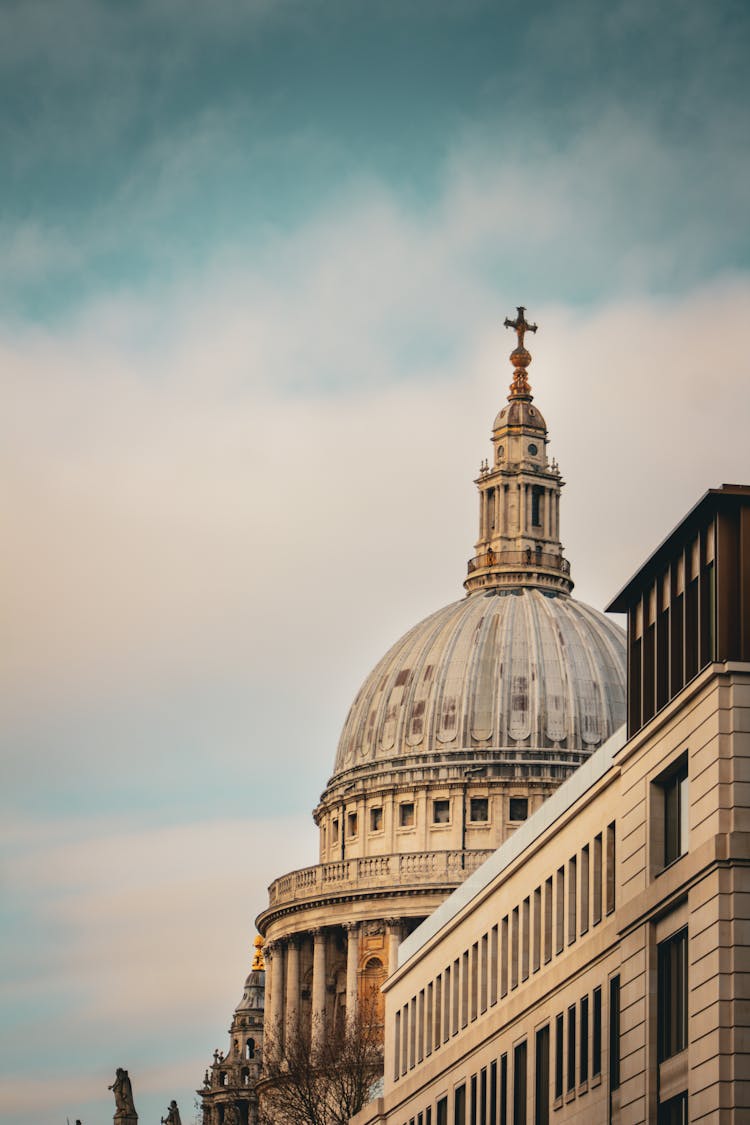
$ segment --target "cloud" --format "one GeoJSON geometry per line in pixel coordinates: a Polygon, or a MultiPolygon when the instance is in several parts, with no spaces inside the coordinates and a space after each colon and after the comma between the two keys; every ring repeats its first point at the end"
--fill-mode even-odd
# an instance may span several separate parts
{"type": "Polygon", "coordinates": [[[192,1106],[192,1091],[210,1057],[213,1036],[221,1046],[228,1015],[241,995],[242,980],[249,970],[255,913],[264,906],[269,839],[277,861],[286,871],[311,858],[312,833],[297,817],[280,820],[219,820],[134,831],[126,818],[3,824],[2,854],[13,859],[4,870],[4,902],[18,905],[28,921],[27,939],[4,957],[3,1009],[14,1017],[14,1039],[5,1044],[5,1076],[0,1084],[4,1121],[31,1111],[78,1115],[88,1102],[91,1116],[103,1116],[106,1083],[116,1064],[129,1066],[141,1101],[154,1112],[158,1103],[175,1090],[184,1111],[192,1106]],[[33,1035],[34,1053],[18,1052],[18,1034],[33,1035]]]}
{"type": "MultiPolygon", "coordinates": [[[[150,1114],[195,1084],[240,991],[253,918],[271,878],[316,859],[309,812],[333,765],[336,738],[357,685],[390,643],[416,620],[462,594],[461,583],[477,532],[473,477],[489,449],[489,427],[510,381],[510,340],[501,319],[523,300],[539,324],[530,377],[564,476],[563,537],[580,598],[601,606],[707,486],[747,478],[745,422],[750,392],[742,363],[750,284],[745,274],[721,267],[737,212],[732,188],[723,209],[701,206],[701,154],[661,149],[659,130],[603,106],[593,135],[551,144],[537,138],[508,158],[508,132],[477,127],[452,146],[435,199],[416,201],[363,174],[338,186],[335,199],[295,228],[239,229],[174,281],[155,270],[145,285],[103,287],[54,324],[7,319],[0,328],[0,371],[5,407],[0,419],[0,515],[4,528],[2,628],[0,741],[5,755],[4,889],[14,977],[6,985],[10,1074],[0,1093],[21,1122],[91,1098],[91,1118],[106,1113],[99,1096],[115,1065],[132,1065],[150,1114]]],[[[208,113],[197,139],[186,128],[162,140],[71,240],[50,222],[12,235],[17,275],[77,277],[139,232],[156,259],[180,267],[181,239],[162,222],[172,201],[222,158],[232,131],[208,113]]],[[[745,183],[742,154],[728,179],[745,183]]]]}

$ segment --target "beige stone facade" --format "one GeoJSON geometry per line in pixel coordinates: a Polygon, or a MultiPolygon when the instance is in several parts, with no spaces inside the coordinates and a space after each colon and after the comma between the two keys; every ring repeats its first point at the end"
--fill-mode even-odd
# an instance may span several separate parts
{"type": "Polygon", "coordinates": [[[613,605],[629,613],[630,724],[607,742],[400,947],[399,966],[386,983],[385,1094],[354,1119],[355,1125],[545,1125],[549,1122],[750,1122],[750,532],[750,489],[727,487],[707,495],[637,574],[613,605]]]}

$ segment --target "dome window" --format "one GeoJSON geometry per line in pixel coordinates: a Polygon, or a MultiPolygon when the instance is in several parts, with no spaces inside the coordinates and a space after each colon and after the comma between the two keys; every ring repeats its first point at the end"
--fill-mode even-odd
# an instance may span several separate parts
{"type": "Polygon", "coordinates": [[[339,822],[337,818],[332,819],[331,830],[332,844],[336,844],[338,842],[339,834],[339,822]]]}
{"type": "Polygon", "coordinates": [[[381,832],[383,829],[383,810],[382,806],[370,808],[370,832],[373,833],[381,832]]]}
{"type": "Polygon", "coordinates": [[[488,798],[484,797],[472,797],[470,801],[469,818],[470,822],[480,823],[484,823],[488,822],[488,798]]]}
{"type": "Polygon", "coordinates": [[[250,1060],[254,1058],[255,1054],[255,1042],[253,1038],[248,1038],[246,1042],[246,1059],[250,1060]]]}
{"type": "Polygon", "coordinates": [[[358,815],[356,811],[348,813],[347,822],[347,835],[350,837],[355,837],[358,832],[358,815]]]}
{"type": "Polygon", "coordinates": [[[440,825],[450,824],[450,803],[449,799],[437,799],[433,801],[433,824],[440,825]]]}
{"type": "Polygon", "coordinates": [[[511,797],[509,800],[509,820],[513,822],[525,821],[528,817],[528,798],[523,797],[511,797]]]}
{"type": "Polygon", "coordinates": [[[404,802],[399,805],[399,826],[402,828],[410,828],[415,826],[415,807],[413,802],[404,802]]]}

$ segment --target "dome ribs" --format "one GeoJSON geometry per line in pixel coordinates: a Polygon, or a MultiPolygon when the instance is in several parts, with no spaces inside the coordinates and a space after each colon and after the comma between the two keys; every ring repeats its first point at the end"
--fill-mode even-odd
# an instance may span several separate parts
{"type": "Polygon", "coordinates": [[[499,679],[497,666],[498,654],[497,636],[498,632],[498,616],[493,605],[490,612],[484,615],[480,632],[477,640],[475,665],[469,678],[469,683],[474,685],[471,697],[470,722],[471,740],[479,742],[489,741],[493,735],[496,703],[496,692],[499,679]]]}
{"type": "Polygon", "coordinates": [[[568,726],[566,721],[565,690],[563,667],[563,659],[559,628],[551,609],[551,601],[537,593],[539,611],[536,618],[539,631],[539,639],[544,674],[542,686],[544,691],[544,711],[540,715],[540,722],[538,732],[539,746],[545,745],[549,739],[553,744],[562,744],[568,736],[568,726]]]}
{"type": "Polygon", "coordinates": [[[531,716],[532,666],[529,642],[529,629],[530,619],[528,611],[529,599],[522,595],[513,598],[514,606],[511,639],[511,655],[509,723],[508,728],[510,737],[517,742],[522,742],[528,739],[531,733],[531,716]]]}
{"type": "Polygon", "coordinates": [[[563,757],[590,753],[625,720],[624,634],[617,624],[567,595],[551,595],[536,588],[518,587],[467,598],[443,608],[409,631],[381,660],[360,689],[342,732],[333,778],[351,768],[398,759],[416,762],[419,755],[448,752],[554,750],[563,757]]]}

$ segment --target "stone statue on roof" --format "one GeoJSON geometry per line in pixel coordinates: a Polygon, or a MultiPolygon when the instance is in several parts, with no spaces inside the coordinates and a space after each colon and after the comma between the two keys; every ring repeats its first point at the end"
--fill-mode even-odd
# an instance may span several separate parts
{"type": "Polygon", "coordinates": [[[137,1119],[137,1114],[134,1106],[132,1088],[127,1069],[117,1067],[114,1083],[108,1087],[114,1094],[116,1106],[114,1121],[131,1118],[137,1119]]]}
{"type": "Polygon", "coordinates": [[[167,1116],[161,1118],[161,1125],[182,1125],[181,1120],[180,1113],[175,1099],[172,1099],[167,1112],[167,1116]]]}

